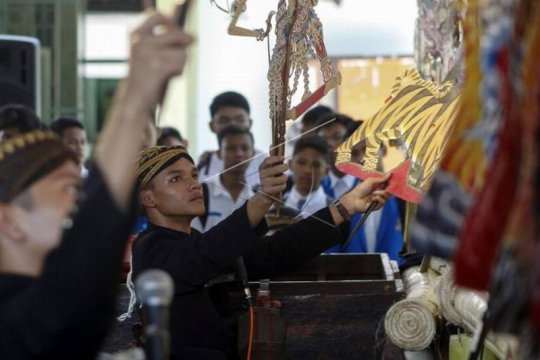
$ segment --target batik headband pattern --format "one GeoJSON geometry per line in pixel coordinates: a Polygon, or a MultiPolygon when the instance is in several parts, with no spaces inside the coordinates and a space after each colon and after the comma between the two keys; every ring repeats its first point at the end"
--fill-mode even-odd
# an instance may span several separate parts
{"type": "Polygon", "coordinates": [[[35,182],[69,160],[77,161],[75,155],[69,148],[65,147],[54,133],[47,131],[38,130],[25,133],[0,143],[0,202],[9,202],[18,195],[35,182]]]}
{"type": "Polygon", "coordinates": [[[136,174],[139,188],[143,188],[147,186],[154,177],[171,164],[181,158],[187,158],[191,163],[195,163],[184,146],[155,146],[146,149],[140,152],[137,161],[137,172],[136,174]]]}

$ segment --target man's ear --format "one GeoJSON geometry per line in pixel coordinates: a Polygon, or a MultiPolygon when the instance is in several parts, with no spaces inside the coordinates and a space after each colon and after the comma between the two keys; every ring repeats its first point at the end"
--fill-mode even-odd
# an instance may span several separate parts
{"type": "Polygon", "coordinates": [[[143,189],[145,190],[141,190],[139,195],[141,204],[145,207],[149,208],[156,207],[156,205],[154,197],[152,191],[149,189],[143,189]]]}
{"type": "Polygon", "coordinates": [[[15,217],[11,205],[3,203],[0,203],[0,237],[4,239],[8,239],[15,242],[21,242],[24,240],[25,236],[23,232],[15,220],[15,217]]]}
{"type": "Polygon", "coordinates": [[[209,127],[212,132],[217,134],[217,132],[215,128],[214,122],[211,120],[209,123],[209,127]]]}
{"type": "Polygon", "coordinates": [[[218,148],[215,152],[216,155],[218,159],[223,160],[223,158],[221,152],[222,151],[225,144],[224,145],[224,140],[223,138],[220,144],[219,136],[217,136],[218,148]]]}
{"type": "Polygon", "coordinates": [[[249,122],[248,129],[251,129],[253,122],[251,118],[249,118],[249,122]]]}

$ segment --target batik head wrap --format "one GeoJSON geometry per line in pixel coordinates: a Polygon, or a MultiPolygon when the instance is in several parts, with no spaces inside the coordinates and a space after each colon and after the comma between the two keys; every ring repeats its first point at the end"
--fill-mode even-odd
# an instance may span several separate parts
{"type": "Polygon", "coordinates": [[[10,201],[29,187],[34,183],[69,160],[77,162],[75,155],[70,149],[63,145],[54,133],[46,131],[32,131],[12,138],[4,142],[0,143],[0,202],[6,203],[10,201]]]}
{"type": "Polygon", "coordinates": [[[194,164],[195,163],[184,146],[155,146],[147,148],[140,152],[137,161],[137,175],[136,173],[139,188],[144,188],[150,183],[153,178],[166,168],[181,158],[185,158],[194,164]]]}

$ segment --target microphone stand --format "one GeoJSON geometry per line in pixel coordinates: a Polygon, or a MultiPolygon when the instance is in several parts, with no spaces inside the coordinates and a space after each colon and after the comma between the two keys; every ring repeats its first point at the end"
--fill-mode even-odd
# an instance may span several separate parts
{"type": "Polygon", "coordinates": [[[168,360],[170,357],[169,311],[169,307],[174,293],[174,284],[170,275],[163,271],[158,269],[151,269],[143,272],[136,280],[136,287],[137,297],[143,305],[143,313],[145,326],[144,333],[145,335],[144,348],[147,360],[168,360]]]}
{"type": "Polygon", "coordinates": [[[170,336],[168,331],[169,323],[168,309],[167,306],[151,306],[145,305],[146,309],[147,318],[152,319],[145,328],[145,347],[144,345],[147,360],[168,360],[170,356],[170,336]]]}

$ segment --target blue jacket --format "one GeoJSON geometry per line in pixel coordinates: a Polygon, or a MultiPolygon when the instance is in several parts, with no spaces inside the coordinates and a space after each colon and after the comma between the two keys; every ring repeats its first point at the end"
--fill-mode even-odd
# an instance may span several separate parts
{"type": "MultiPolygon", "coordinates": [[[[403,233],[399,208],[398,199],[394,197],[390,198],[381,210],[382,212],[380,224],[376,236],[376,241],[375,252],[380,253],[387,253],[391,259],[401,263],[403,259],[398,255],[403,246],[403,233]]],[[[359,228],[347,247],[343,252],[346,253],[367,253],[366,237],[364,228],[359,228]]],[[[325,177],[321,183],[328,196],[334,197],[333,189],[330,186],[330,181],[329,177],[325,177]]],[[[353,230],[355,226],[360,220],[363,214],[356,214],[351,219],[349,231],[353,230]]],[[[339,244],[325,251],[328,253],[341,253],[339,244]]],[[[354,187],[361,181],[359,180],[354,183],[354,187]]]]}
{"type": "MultiPolygon", "coordinates": [[[[321,185],[325,192],[327,196],[328,196],[334,200],[336,200],[336,198],[334,190],[331,185],[331,180],[329,175],[326,175],[321,181],[321,185]]],[[[360,179],[356,178],[351,189],[361,182],[360,179]]]]}
{"type": "MultiPolygon", "coordinates": [[[[401,264],[402,260],[399,254],[403,246],[403,235],[397,198],[393,197],[388,200],[382,209],[381,221],[376,236],[376,240],[375,253],[387,253],[391,259],[401,264]]],[[[366,236],[364,229],[360,227],[346,248],[343,252],[348,253],[367,253],[366,236]]],[[[355,214],[351,220],[349,230],[352,231],[356,224],[360,221],[362,214],[355,214]]],[[[327,253],[333,253],[340,252],[340,246],[335,246],[327,250],[327,253]]]]}

